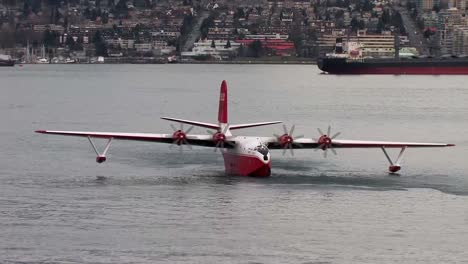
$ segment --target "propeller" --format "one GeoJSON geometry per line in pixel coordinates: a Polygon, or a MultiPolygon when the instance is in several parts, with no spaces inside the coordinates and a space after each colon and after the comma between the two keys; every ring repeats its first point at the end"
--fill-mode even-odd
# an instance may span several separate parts
{"type": "Polygon", "coordinates": [[[305,135],[301,135],[294,137],[293,134],[295,129],[295,125],[293,125],[289,131],[289,133],[287,127],[283,123],[283,130],[284,134],[280,136],[281,135],[274,134],[274,135],[277,139],[277,145],[280,145],[283,150],[283,155],[285,155],[287,151],[287,149],[290,149],[290,152],[292,156],[294,156],[293,145],[295,145],[301,147],[303,146],[299,143],[294,142],[295,139],[303,138],[304,136],[305,135]]]}
{"type": "Polygon", "coordinates": [[[225,135],[229,127],[227,125],[222,131],[218,131],[214,133],[210,130],[207,130],[207,131],[211,136],[212,134],[212,140],[216,143],[214,151],[215,152],[219,149],[224,148],[225,144],[225,143],[231,145],[232,147],[232,143],[226,141],[226,135],[225,135]]]}
{"type": "Polygon", "coordinates": [[[171,148],[175,145],[178,145],[180,148],[180,152],[182,152],[182,148],[184,144],[185,145],[190,149],[192,149],[192,148],[188,142],[187,139],[187,135],[193,128],[193,126],[189,127],[188,129],[184,131],[184,128],[182,123],[180,123],[180,129],[178,129],[172,124],[170,124],[170,125],[174,132],[172,133],[173,143],[168,147],[171,148]]]}
{"type": "Polygon", "coordinates": [[[338,155],[336,151],[333,147],[333,139],[337,138],[341,133],[342,132],[338,132],[334,134],[334,135],[330,137],[331,131],[331,126],[328,126],[327,132],[326,134],[319,128],[317,128],[317,130],[320,134],[321,135],[318,139],[314,139],[319,144],[315,150],[316,151],[320,149],[324,150],[324,158],[328,157],[327,156],[328,148],[332,151],[334,155],[338,155]]]}

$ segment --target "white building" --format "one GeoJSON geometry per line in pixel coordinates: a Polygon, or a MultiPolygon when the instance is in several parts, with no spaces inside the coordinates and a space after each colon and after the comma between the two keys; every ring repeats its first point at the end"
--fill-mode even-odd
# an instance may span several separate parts
{"type": "Polygon", "coordinates": [[[192,57],[211,56],[218,59],[227,58],[232,55],[236,53],[240,46],[240,44],[230,40],[230,46],[232,47],[227,47],[228,41],[222,40],[204,40],[194,43],[193,51],[182,52],[181,55],[183,57],[192,57]]]}

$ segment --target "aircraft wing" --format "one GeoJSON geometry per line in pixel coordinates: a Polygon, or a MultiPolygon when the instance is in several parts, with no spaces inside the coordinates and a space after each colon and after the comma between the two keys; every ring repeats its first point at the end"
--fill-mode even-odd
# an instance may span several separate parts
{"type": "Polygon", "coordinates": [[[351,140],[343,140],[333,140],[331,145],[335,148],[382,148],[380,147],[389,148],[396,148],[409,147],[414,148],[435,147],[445,147],[454,146],[453,144],[443,143],[432,143],[410,142],[402,142],[380,141],[373,141],[351,140]]]}
{"type": "MultiPolygon", "coordinates": [[[[445,147],[454,146],[453,144],[443,143],[432,143],[410,142],[377,141],[351,140],[333,139],[330,144],[326,144],[326,147],[341,148],[398,148],[409,147],[413,148],[436,147],[445,147]]],[[[319,143],[317,139],[307,138],[300,138],[293,141],[290,147],[288,144],[288,148],[299,149],[311,149],[324,147],[323,143],[319,143]]],[[[280,144],[278,138],[274,137],[269,137],[264,140],[267,145],[269,149],[283,149],[284,145],[280,144]]]]}
{"type": "MultiPolygon", "coordinates": [[[[70,136],[83,137],[98,138],[118,140],[126,140],[141,141],[163,143],[168,143],[170,144],[174,142],[173,134],[164,134],[142,133],[127,133],[105,132],[94,132],[72,131],[65,131],[43,130],[37,130],[36,133],[56,135],[70,136]]],[[[203,146],[208,147],[216,147],[216,142],[214,142],[211,135],[186,135],[186,138],[185,138],[189,145],[203,146]]],[[[223,147],[228,148],[232,148],[235,144],[235,142],[226,141],[232,144],[227,144],[223,147]]]]}

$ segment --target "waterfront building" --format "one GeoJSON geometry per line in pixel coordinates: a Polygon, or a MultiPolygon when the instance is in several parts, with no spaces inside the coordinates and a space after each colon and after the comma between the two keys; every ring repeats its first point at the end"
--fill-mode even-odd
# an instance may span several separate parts
{"type": "Polygon", "coordinates": [[[211,57],[219,60],[228,58],[236,54],[241,44],[241,43],[234,41],[224,40],[201,40],[194,43],[194,47],[193,47],[192,51],[186,51],[181,53],[182,58],[190,58],[211,57]],[[230,47],[228,47],[228,41],[229,41],[230,47]]]}
{"type": "Polygon", "coordinates": [[[454,29],[453,34],[452,49],[452,53],[456,55],[467,55],[468,53],[468,26],[455,26],[454,29]]]}
{"type": "Polygon", "coordinates": [[[117,39],[106,39],[105,42],[109,45],[116,48],[127,49],[133,49],[135,44],[135,40],[133,39],[125,39],[119,38],[117,39]]]}
{"type": "Polygon", "coordinates": [[[291,56],[296,54],[296,50],[293,42],[291,41],[286,40],[282,39],[264,39],[260,40],[250,39],[243,39],[241,40],[236,40],[236,42],[240,43],[245,46],[249,46],[252,42],[256,41],[260,41],[263,48],[270,52],[272,52],[268,54],[271,56],[273,55],[276,56],[291,56]]]}
{"type": "Polygon", "coordinates": [[[434,11],[430,12],[423,13],[419,15],[419,19],[421,19],[423,23],[425,28],[436,28],[438,24],[439,17],[437,13],[434,11]]]}
{"type": "Polygon", "coordinates": [[[435,5],[436,6],[440,6],[440,1],[438,0],[417,0],[417,9],[420,13],[427,12],[431,12],[435,5]]]}
{"type": "Polygon", "coordinates": [[[207,39],[214,40],[223,40],[234,39],[235,36],[234,35],[235,28],[223,28],[225,27],[220,28],[216,27],[211,27],[213,28],[209,28],[208,32],[207,39]]]}
{"type": "Polygon", "coordinates": [[[442,55],[443,54],[453,54],[452,46],[453,48],[453,35],[455,26],[462,26],[467,25],[467,20],[464,16],[464,12],[456,8],[449,8],[451,9],[442,10],[438,13],[439,17],[437,25],[437,34],[442,55]]]}
{"type": "Polygon", "coordinates": [[[245,39],[259,40],[270,39],[277,39],[286,40],[288,39],[288,35],[286,34],[278,34],[273,33],[269,34],[251,34],[245,35],[245,39]]]}

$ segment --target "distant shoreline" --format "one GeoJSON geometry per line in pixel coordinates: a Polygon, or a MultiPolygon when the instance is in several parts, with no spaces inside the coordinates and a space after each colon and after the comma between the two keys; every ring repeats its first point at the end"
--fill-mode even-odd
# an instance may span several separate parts
{"type": "Polygon", "coordinates": [[[291,65],[317,65],[316,61],[307,60],[303,61],[302,60],[286,61],[257,60],[241,60],[239,61],[185,61],[172,63],[164,62],[115,62],[91,63],[86,62],[80,63],[81,62],[73,63],[16,63],[16,65],[97,65],[101,64],[110,65],[126,64],[141,65],[151,65],[174,64],[229,64],[236,65],[234,64],[243,65],[286,65],[284,64],[291,65]]]}
{"type": "Polygon", "coordinates": [[[317,59],[290,57],[280,57],[244,58],[238,58],[231,60],[201,60],[187,59],[185,58],[172,61],[168,61],[168,59],[161,57],[105,57],[103,61],[90,63],[90,60],[78,60],[72,63],[66,63],[62,62],[54,63],[15,63],[18,64],[66,64],[239,64],[246,65],[244,64],[275,65],[282,65],[286,64],[297,65],[317,65],[317,59]]]}
{"type": "Polygon", "coordinates": [[[315,61],[307,60],[301,61],[303,60],[287,61],[280,61],[258,60],[242,60],[240,61],[198,61],[182,62],[178,62],[178,64],[254,64],[275,65],[282,65],[286,64],[297,65],[315,65],[318,63],[315,61]]]}

